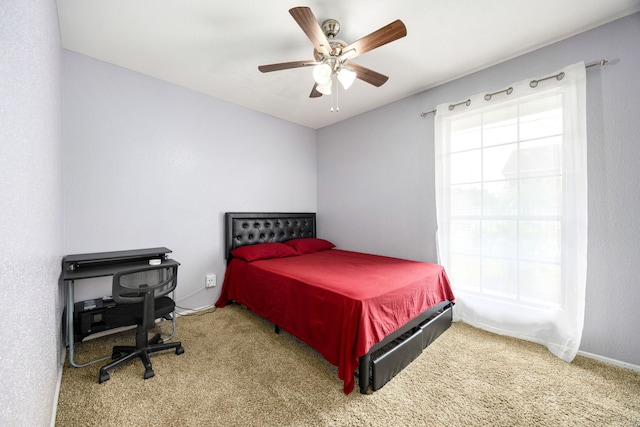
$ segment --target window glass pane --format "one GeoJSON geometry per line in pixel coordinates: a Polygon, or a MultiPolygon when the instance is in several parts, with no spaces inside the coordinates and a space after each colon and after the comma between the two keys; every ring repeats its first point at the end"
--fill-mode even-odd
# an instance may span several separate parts
{"type": "Polygon", "coordinates": [[[518,172],[518,157],[517,144],[509,144],[490,148],[482,150],[483,172],[483,180],[487,181],[494,180],[502,180],[516,177],[518,172]]]}
{"type": "Polygon", "coordinates": [[[451,152],[464,151],[481,147],[481,118],[478,114],[471,117],[457,119],[451,122],[450,147],[451,152]]]}
{"type": "Polygon", "coordinates": [[[508,181],[499,181],[484,183],[482,186],[484,190],[483,196],[482,213],[489,216],[514,216],[518,214],[518,180],[510,180],[508,181]]]}
{"type": "Polygon", "coordinates": [[[516,142],[518,137],[517,106],[512,106],[483,114],[483,132],[482,139],[484,147],[495,145],[499,145],[507,143],[516,142]]]}
{"type": "Polygon", "coordinates": [[[452,220],[450,224],[451,229],[450,234],[450,248],[451,252],[479,255],[481,254],[482,247],[481,242],[481,228],[480,221],[474,220],[452,220]]]}
{"type": "Polygon", "coordinates": [[[526,260],[534,260],[559,263],[561,260],[561,223],[557,221],[520,221],[519,226],[519,258],[526,260]]]}
{"type": "Polygon", "coordinates": [[[562,176],[528,179],[524,179],[520,181],[520,214],[527,216],[560,216],[562,213],[562,176]]]}
{"type": "Polygon", "coordinates": [[[518,240],[517,221],[513,220],[501,220],[497,221],[485,220],[482,223],[482,253],[486,256],[510,258],[514,258],[517,256],[518,240]]]}
{"type": "Polygon", "coordinates": [[[451,185],[451,216],[464,216],[477,215],[481,214],[482,206],[482,188],[481,184],[468,184],[464,185],[451,185]]]}
{"type": "Polygon", "coordinates": [[[520,145],[519,163],[520,175],[524,177],[550,175],[558,175],[562,173],[562,136],[552,137],[523,142],[520,145]]]}
{"type": "Polygon", "coordinates": [[[451,154],[451,184],[455,184],[476,182],[480,182],[480,175],[481,165],[480,161],[481,157],[481,150],[472,150],[474,151],[469,151],[451,154]]]}
{"type": "Polygon", "coordinates": [[[554,96],[546,96],[530,102],[524,103],[520,105],[520,140],[525,140],[549,136],[562,134],[562,99],[560,95],[554,96]]]}

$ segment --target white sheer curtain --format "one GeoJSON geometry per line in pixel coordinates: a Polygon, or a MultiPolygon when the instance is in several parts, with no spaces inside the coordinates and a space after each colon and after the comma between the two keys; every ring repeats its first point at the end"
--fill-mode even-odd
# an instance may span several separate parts
{"type": "Polygon", "coordinates": [[[585,64],[578,63],[559,71],[551,78],[529,79],[513,84],[510,89],[492,95],[478,94],[452,108],[447,104],[438,106],[435,118],[436,190],[439,256],[450,277],[456,298],[454,318],[493,332],[541,343],[562,360],[571,361],[578,351],[584,322],[587,240],[587,183],[585,85],[585,64]]]}

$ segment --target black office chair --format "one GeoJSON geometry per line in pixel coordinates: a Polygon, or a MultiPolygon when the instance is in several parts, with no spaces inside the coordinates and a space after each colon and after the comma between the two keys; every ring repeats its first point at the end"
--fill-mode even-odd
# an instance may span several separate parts
{"type": "Polygon", "coordinates": [[[99,375],[99,384],[109,380],[110,376],[107,371],[127,363],[136,358],[140,358],[145,367],[144,380],[154,376],[149,354],[174,348],[177,356],[185,352],[180,342],[164,343],[159,333],[148,341],[148,331],[155,326],[155,320],[159,318],[171,319],[175,308],[175,302],[166,295],[173,291],[177,284],[177,270],[179,263],[173,260],[164,260],[158,265],[147,265],[118,272],[113,277],[112,296],[117,304],[131,304],[131,310],[127,310],[132,319],[131,324],[137,324],[136,339],[136,346],[114,346],[112,353],[112,362],[100,368],[99,375]]]}

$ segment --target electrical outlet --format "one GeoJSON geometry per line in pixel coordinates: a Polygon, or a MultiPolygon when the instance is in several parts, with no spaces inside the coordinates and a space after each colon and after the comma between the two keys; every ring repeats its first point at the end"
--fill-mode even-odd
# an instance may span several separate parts
{"type": "Polygon", "coordinates": [[[216,285],[216,275],[214,274],[207,274],[205,277],[205,287],[208,288],[215,287],[216,285]]]}

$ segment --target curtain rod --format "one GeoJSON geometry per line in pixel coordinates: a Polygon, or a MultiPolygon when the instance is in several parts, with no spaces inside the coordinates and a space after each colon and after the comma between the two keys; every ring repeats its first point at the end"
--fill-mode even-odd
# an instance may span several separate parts
{"type": "MultiPolygon", "coordinates": [[[[557,74],[540,79],[533,80],[528,84],[533,88],[537,87],[538,83],[550,79],[555,78],[558,80],[562,80],[564,77],[564,71],[557,74]]],[[[513,88],[509,86],[509,88],[499,91],[491,93],[487,93],[483,98],[488,101],[495,95],[501,93],[507,93],[507,96],[513,92],[513,88]]],[[[596,66],[603,66],[610,61],[603,59],[587,65],[584,65],[586,69],[596,66]]],[[[449,105],[449,110],[453,110],[457,106],[464,104],[467,106],[469,106],[472,100],[468,99],[459,103],[449,105]]],[[[418,115],[422,118],[428,115],[432,114],[436,115],[437,109],[435,109],[426,112],[422,112],[418,115]]]]}

